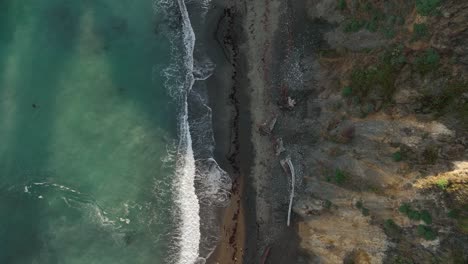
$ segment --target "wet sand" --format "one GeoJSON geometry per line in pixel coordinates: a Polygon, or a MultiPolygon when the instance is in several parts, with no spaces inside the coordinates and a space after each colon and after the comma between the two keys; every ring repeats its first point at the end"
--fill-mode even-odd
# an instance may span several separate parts
{"type": "Polygon", "coordinates": [[[252,152],[250,148],[250,116],[244,107],[248,105],[248,99],[245,92],[245,79],[244,74],[240,74],[242,62],[237,44],[239,38],[242,33],[242,28],[238,26],[242,18],[236,14],[236,8],[231,4],[224,1],[216,1],[215,6],[208,15],[208,23],[217,25],[211,35],[212,45],[217,47],[210,50],[210,57],[216,64],[215,72],[207,81],[209,96],[209,104],[213,111],[213,127],[216,145],[215,150],[215,158],[223,169],[227,171],[233,180],[233,186],[231,192],[231,201],[228,207],[220,210],[221,226],[219,243],[215,251],[207,261],[207,263],[243,263],[243,259],[246,237],[245,222],[255,216],[246,216],[245,207],[245,180],[247,176],[252,158],[252,152]]]}

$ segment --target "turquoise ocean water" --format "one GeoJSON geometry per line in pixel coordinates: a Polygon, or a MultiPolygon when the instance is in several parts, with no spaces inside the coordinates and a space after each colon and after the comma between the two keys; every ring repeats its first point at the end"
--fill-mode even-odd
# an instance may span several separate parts
{"type": "MultiPolygon", "coordinates": [[[[192,211],[194,162],[190,146],[190,135],[184,132],[188,125],[184,120],[185,105],[169,95],[165,73],[174,60],[174,39],[168,37],[171,30],[179,31],[184,27],[173,23],[171,16],[162,17],[159,5],[151,1],[115,0],[5,0],[0,2],[0,132],[0,264],[47,264],[168,263],[172,262],[189,263],[197,256],[199,238],[198,213],[197,205],[192,211]],[[170,153],[182,154],[185,158],[176,162],[170,153]],[[191,236],[191,242],[185,247],[182,242],[191,236]],[[191,200],[180,201],[182,195],[188,195],[191,200]],[[186,217],[192,217],[192,222],[186,222],[186,217]],[[177,163],[183,168],[175,169],[177,163]]],[[[190,85],[190,75],[181,71],[185,85],[190,85]]],[[[178,34],[187,41],[191,35],[178,34]]]]}

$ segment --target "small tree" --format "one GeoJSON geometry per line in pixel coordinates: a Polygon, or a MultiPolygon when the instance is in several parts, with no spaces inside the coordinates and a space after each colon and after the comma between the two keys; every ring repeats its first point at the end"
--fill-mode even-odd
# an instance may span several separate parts
{"type": "Polygon", "coordinates": [[[448,180],[446,179],[440,179],[436,181],[436,183],[437,187],[441,189],[442,190],[446,190],[449,184],[448,180]]]}
{"type": "Polygon", "coordinates": [[[395,162],[399,162],[402,161],[403,157],[402,153],[400,152],[402,151],[398,151],[392,154],[392,158],[395,162]]]}
{"type": "Polygon", "coordinates": [[[345,97],[350,97],[352,94],[352,88],[348,86],[347,86],[343,88],[342,92],[342,96],[345,97]]]}
{"type": "Polygon", "coordinates": [[[417,230],[418,234],[418,235],[422,236],[425,240],[434,240],[437,238],[437,234],[428,226],[423,225],[419,225],[417,230]]]}
{"type": "Polygon", "coordinates": [[[399,208],[399,210],[401,213],[408,214],[408,213],[411,209],[410,205],[406,203],[403,203],[399,208]]]}

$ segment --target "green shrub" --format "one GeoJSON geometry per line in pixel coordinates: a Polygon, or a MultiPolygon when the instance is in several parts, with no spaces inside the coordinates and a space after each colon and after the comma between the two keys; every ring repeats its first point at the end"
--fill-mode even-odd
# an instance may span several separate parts
{"type": "Polygon", "coordinates": [[[403,160],[403,156],[401,152],[402,151],[396,151],[396,152],[392,154],[392,158],[395,162],[399,162],[403,160]]]}
{"type": "Polygon", "coordinates": [[[405,203],[403,203],[399,208],[399,210],[401,213],[408,214],[408,213],[411,209],[411,206],[409,204],[405,203]]]}
{"type": "Polygon", "coordinates": [[[338,168],[335,172],[335,178],[334,176],[335,181],[337,184],[341,184],[345,182],[346,178],[346,176],[344,172],[339,169],[338,168]]]}
{"type": "Polygon", "coordinates": [[[369,209],[365,208],[361,208],[363,209],[361,211],[364,216],[369,216],[370,214],[370,213],[369,209]]]}
{"type": "Polygon", "coordinates": [[[339,0],[338,3],[338,7],[340,10],[344,10],[348,7],[347,6],[346,0],[339,0]]]}
{"type": "Polygon", "coordinates": [[[421,214],[421,220],[425,222],[428,225],[432,224],[432,218],[430,214],[427,210],[422,210],[420,216],[421,214]]]}
{"type": "Polygon", "coordinates": [[[345,88],[344,86],[342,93],[343,97],[350,97],[352,94],[352,88],[348,86],[346,86],[345,88]]]}
{"type": "Polygon", "coordinates": [[[423,23],[421,24],[415,23],[413,26],[413,32],[412,41],[418,41],[416,40],[426,39],[429,35],[429,31],[427,25],[423,23]]]}
{"type": "Polygon", "coordinates": [[[418,13],[424,16],[428,16],[437,14],[437,9],[439,6],[441,2],[440,0],[416,0],[416,9],[418,13]]]}
{"type": "Polygon", "coordinates": [[[428,226],[423,225],[419,225],[417,230],[418,234],[419,235],[423,237],[427,240],[435,240],[437,237],[436,233],[428,226]]]}
{"type": "Polygon", "coordinates": [[[434,49],[430,48],[421,56],[415,59],[414,63],[415,61],[416,70],[423,74],[425,74],[438,68],[440,61],[440,57],[438,53],[434,49]]]}
{"type": "Polygon", "coordinates": [[[450,210],[447,214],[447,215],[450,219],[451,218],[455,219],[459,217],[461,212],[461,210],[457,209],[454,209],[450,210]]]}
{"type": "Polygon", "coordinates": [[[421,220],[422,217],[420,212],[416,210],[413,210],[409,204],[405,203],[404,203],[399,207],[399,211],[407,216],[409,219],[414,220],[421,220]]]}
{"type": "Polygon", "coordinates": [[[449,184],[448,180],[446,179],[440,179],[436,181],[436,183],[437,187],[441,189],[442,190],[446,190],[449,184]]]}
{"type": "Polygon", "coordinates": [[[358,209],[362,209],[363,207],[363,202],[361,201],[357,201],[355,205],[358,209]]]}
{"type": "Polygon", "coordinates": [[[421,215],[418,211],[414,210],[411,210],[411,208],[407,214],[408,218],[412,220],[417,220],[415,221],[421,220],[421,215]]]}

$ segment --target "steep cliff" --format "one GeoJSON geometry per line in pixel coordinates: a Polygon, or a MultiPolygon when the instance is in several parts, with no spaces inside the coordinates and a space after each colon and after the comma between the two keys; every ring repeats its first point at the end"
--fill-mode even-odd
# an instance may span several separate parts
{"type": "Polygon", "coordinates": [[[285,117],[278,129],[288,135],[291,124],[300,123],[301,134],[307,129],[308,136],[285,137],[285,145],[297,150],[297,163],[301,164],[304,181],[294,208],[295,213],[300,215],[299,232],[302,247],[312,255],[311,263],[406,263],[466,263],[468,257],[468,2],[459,0],[375,1],[326,0],[316,1],[309,0],[307,5],[308,23],[328,26],[323,35],[323,41],[315,52],[301,61],[310,66],[310,82],[303,88],[289,93],[291,97],[301,98],[294,111],[285,117]]]}

